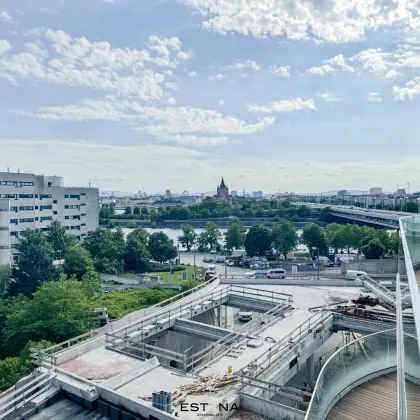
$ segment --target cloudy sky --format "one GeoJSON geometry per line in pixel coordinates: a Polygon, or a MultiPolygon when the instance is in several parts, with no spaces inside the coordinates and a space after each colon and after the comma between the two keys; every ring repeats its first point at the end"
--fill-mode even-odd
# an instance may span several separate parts
{"type": "Polygon", "coordinates": [[[420,189],[420,0],[414,0],[20,0],[2,0],[0,10],[0,170],[15,170],[65,176],[66,185],[92,184],[102,189],[130,191],[205,191],[214,190],[222,175],[231,189],[275,191],[325,191],[339,188],[365,190],[376,185],[388,190],[411,183],[411,191],[420,189]]]}

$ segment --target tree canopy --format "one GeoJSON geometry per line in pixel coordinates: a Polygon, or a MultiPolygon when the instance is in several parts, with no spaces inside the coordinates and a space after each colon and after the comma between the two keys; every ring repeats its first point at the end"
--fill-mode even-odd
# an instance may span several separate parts
{"type": "Polygon", "coordinates": [[[226,248],[230,250],[235,249],[239,249],[244,246],[246,229],[243,222],[237,218],[233,218],[229,223],[228,229],[225,233],[225,238],[226,248]]]}
{"type": "Polygon", "coordinates": [[[39,230],[28,230],[22,232],[19,244],[17,246],[18,255],[17,266],[13,271],[14,282],[10,286],[9,291],[11,295],[20,293],[28,295],[35,291],[43,282],[56,279],[58,276],[58,272],[53,264],[53,256],[54,252],[52,246],[47,240],[46,236],[39,230]]]}
{"type": "Polygon", "coordinates": [[[191,249],[195,243],[197,238],[197,234],[192,226],[182,226],[182,231],[183,233],[179,238],[180,243],[188,250],[186,251],[191,251],[191,249]]]}
{"type": "Polygon", "coordinates": [[[69,249],[77,244],[77,238],[73,235],[67,233],[65,227],[57,220],[53,220],[49,226],[46,234],[46,238],[53,250],[53,255],[54,259],[63,259],[65,255],[69,249]]]}
{"type": "Polygon", "coordinates": [[[319,225],[311,223],[304,227],[301,239],[302,243],[303,243],[307,246],[311,256],[313,259],[319,253],[319,255],[326,255],[328,252],[328,244],[327,237],[323,229],[319,225]],[[317,251],[314,249],[317,248],[317,251]]]}
{"type": "Polygon", "coordinates": [[[295,226],[290,221],[282,220],[274,225],[272,229],[271,234],[272,245],[279,255],[283,255],[287,259],[287,254],[291,251],[297,246],[299,239],[296,230],[295,226]]]}
{"type": "Polygon", "coordinates": [[[256,256],[264,256],[271,251],[271,237],[270,230],[266,226],[262,225],[256,225],[251,227],[247,234],[244,242],[245,248],[247,255],[251,257],[256,256]]]}
{"type": "Polygon", "coordinates": [[[150,235],[149,240],[149,252],[152,258],[156,261],[160,262],[164,262],[174,258],[177,256],[177,250],[173,242],[165,233],[161,232],[157,232],[150,235]]]}
{"type": "Polygon", "coordinates": [[[94,271],[94,266],[93,261],[89,253],[86,249],[76,246],[70,248],[65,255],[65,260],[63,266],[64,273],[69,277],[73,276],[80,281],[84,275],[90,271],[94,271]]]}
{"type": "Polygon", "coordinates": [[[219,240],[223,237],[218,227],[215,223],[210,222],[205,224],[205,230],[199,235],[198,239],[199,249],[202,250],[212,250],[212,249],[216,250],[220,248],[219,240]]]}

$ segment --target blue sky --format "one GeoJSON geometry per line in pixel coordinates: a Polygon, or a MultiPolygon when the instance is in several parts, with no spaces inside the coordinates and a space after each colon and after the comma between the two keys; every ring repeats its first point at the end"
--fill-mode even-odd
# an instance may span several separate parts
{"type": "Polygon", "coordinates": [[[420,18],[417,0],[295,0],[123,0],[21,1],[3,0],[0,9],[0,163],[3,169],[62,175],[69,186],[90,183],[102,189],[132,191],[205,191],[214,190],[222,175],[231,189],[275,191],[324,191],[341,188],[366,190],[375,185],[390,191],[409,182],[412,190],[420,190],[420,125],[420,18]]]}

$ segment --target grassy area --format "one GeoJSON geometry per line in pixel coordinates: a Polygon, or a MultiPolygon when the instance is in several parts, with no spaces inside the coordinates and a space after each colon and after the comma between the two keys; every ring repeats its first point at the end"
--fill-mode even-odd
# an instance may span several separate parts
{"type": "Polygon", "coordinates": [[[94,306],[100,308],[107,308],[110,318],[120,318],[131,312],[151,306],[171,297],[179,293],[179,290],[173,290],[154,288],[147,288],[145,289],[130,289],[110,292],[102,295],[94,300],[94,306]]]}
{"type": "MultiPolygon", "coordinates": [[[[187,274],[187,280],[192,278],[193,274],[194,268],[193,266],[185,266],[185,269],[182,271],[177,271],[173,273],[174,280],[173,283],[178,284],[178,276],[180,276],[182,282],[183,274],[185,271],[187,274]]],[[[161,277],[164,281],[165,284],[170,284],[171,282],[171,277],[170,272],[150,272],[152,273],[147,273],[148,275],[161,277]]]]}

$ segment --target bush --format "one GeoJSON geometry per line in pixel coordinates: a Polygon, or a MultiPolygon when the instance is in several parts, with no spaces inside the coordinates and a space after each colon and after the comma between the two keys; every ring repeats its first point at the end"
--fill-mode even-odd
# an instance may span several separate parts
{"type": "Polygon", "coordinates": [[[20,379],[28,373],[25,367],[22,363],[20,357],[9,357],[0,361],[0,391],[4,391],[12,386],[20,379]]]}
{"type": "MultiPolygon", "coordinates": [[[[162,264],[153,262],[149,264],[148,271],[149,273],[158,272],[170,272],[170,265],[168,264],[162,264]]],[[[181,271],[185,271],[185,266],[183,265],[176,265],[172,266],[172,271],[175,272],[181,271]]]]}

